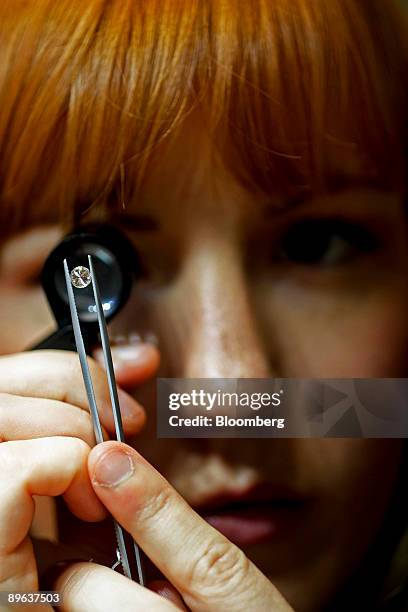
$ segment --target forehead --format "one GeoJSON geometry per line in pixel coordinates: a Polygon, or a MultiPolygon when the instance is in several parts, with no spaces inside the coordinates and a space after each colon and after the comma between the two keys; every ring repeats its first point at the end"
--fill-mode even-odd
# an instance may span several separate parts
{"type": "MultiPolygon", "coordinates": [[[[111,209],[115,215],[147,211],[161,215],[172,215],[178,213],[189,215],[204,209],[215,213],[220,212],[220,206],[227,205],[230,210],[250,206],[252,210],[254,202],[280,210],[293,205],[296,201],[350,189],[382,189],[385,185],[365,156],[361,154],[356,146],[350,143],[333,140],[326,143],[325,173],[321,194],[315,192],[312,185],[306,182],[295,186],[290,194],[285,189],[281,180],[267,192],[244,183],[236,170],[241,161],[237,155],[235,168],[229,144],[222,148],[206,126],[204,118],[198,113],[189,117],[166,142],[158,147],[152,159],[142,184],[134,201],[122,202],[120,207],[116,206],[111,209]]],[[[300,154],[288,160],[290,164],[302,161],[300,154]]]]}
{"type": "MultiPolygon", "coordinates": [[[[234,150],[231,142],[225,141],[221,143],[209,126],[206,117],[200,110],[191,114],[165,139],[155,147],[142,181],[133,197],[126,196],[126,186],[131,170],[124,166],[120,179],[125,191],[116,189],[106,201],[77,202],[76,224],[95,222],[124,221],[139,227],[152,227],[151,220],[155,219],[170,226],[203,216],[211,216],[215,224],[220,222],[222,217],[227,217],[231,225],[237,220],[244,218],[249,222],[261,217],[265,211],[283,211],[305,201],[351,189],[386,189],[390,186],[379,176],[368,155],[363,154],[354,142],[328,136],[322,144],[325,163],[320,189],[305,176],[304,182],[293,183],[287,190],[287,178],[293,176],[293,167],[304,165],[301,153],[285,156],[276,151],[281,174],[268,190],[258,188],[242,179],[241,171],[243,162],[239,151],[234,150]]],[[[61,215],[58,206],[48,206],[30,207],[31,224],[61,223],[61,215]]],[[[73,226],[68,223],[65,229],[69,230],[73,226]]]]}

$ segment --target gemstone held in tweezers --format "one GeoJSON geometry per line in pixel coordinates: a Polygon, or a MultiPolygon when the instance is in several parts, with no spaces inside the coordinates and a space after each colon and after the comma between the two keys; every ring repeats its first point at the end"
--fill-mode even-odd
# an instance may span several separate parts
{"type": "Polygon", "coordinates": [[[91,282],[91,276],[90,271],[87,267],[83,266],[78,266],[73,268],[70,274],[72,284],[75,288],[82,289],[88,286],[91,282]]]}

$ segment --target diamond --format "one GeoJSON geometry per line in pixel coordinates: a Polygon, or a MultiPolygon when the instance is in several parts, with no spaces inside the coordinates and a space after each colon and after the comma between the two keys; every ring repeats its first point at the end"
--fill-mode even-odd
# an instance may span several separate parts
{"type": "Polygon", "coordinates": [[[79,289],[82,289],[88,286],[91,282],[91,276],[90,271],[87,267],[81,266],[77,266],[72,270],[70,275],[71,277],[71,281],[73,286],[79,289]]]}

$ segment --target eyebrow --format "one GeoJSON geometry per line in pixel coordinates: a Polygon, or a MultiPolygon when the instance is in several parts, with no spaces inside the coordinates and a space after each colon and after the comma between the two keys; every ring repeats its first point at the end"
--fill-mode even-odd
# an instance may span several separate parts
{"type": "MultiPolygon", "coordinates": [[[[333,195],[341,193],[342,191],[359,190],[370,190],[374,189],[379,190],[386,191],[390,189],[390,185],[380,178],[362,174],[358,175],[345,174],[340,171],[331,174],[325,179],[326,195],[333,195]]],[[[129,231],[142,232],[153,232],[160,229],[160,224],[158,220],[151,216],[142,214],[132,214],[123,211],[112,213],[111,218],[114,223],[122,227],[125,226],[129,231]]],[[[317,196],[310,187],[302,189],[296,194],[288,198],[283,206],[268,205],[266,210],[267,216],[291,210],[303,204],[317,196]]]]}
{"type": "Polygon", "coordinates": [[[112,221],[119,225],[124,226],[131,231],[149,232],[158,230],[160,226],[159,222],[151,216],[139,214],[132,214],[126,213],[120,212],[122,213],[112,213],[112,221]]]}
{"type": "Polygon", "coordinates": [[[369,175],[350,175],[339,173],[331,175],[330,174],[327,180],[328,193],[337,193],[348,190],[363,190],[361,189],[370,190],[374,189],[377,190],[386,190],[390,188],[390,185],[384,179],[377,176],[369,175]]]}
{"type": "Polygon", "coordinates": [[[372,190],[389,191],[392,186],[383,179],[367,175],[352,175],[339,172],[328,176],[324,182],[326,190],[322,193],[316,193],[310,186],[305,187],[296,194],[288,198],[283,206],[268,206],[268,213],[274,214],[291,210],[299,206],[316,197],[324,195],[330,196],[338,194],[345,191],[372,190]]]}

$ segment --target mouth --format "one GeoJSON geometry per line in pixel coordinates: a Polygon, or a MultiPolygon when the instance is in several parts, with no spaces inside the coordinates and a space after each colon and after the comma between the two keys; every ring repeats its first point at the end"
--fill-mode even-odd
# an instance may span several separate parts
{"type": "Polygon", "coordinates": [[[306,509],[309,505],[309,499],[289,490],[266,485],[261,485],[243,493],[221,494],[199,505],[195,509],[205,520],[230,540],[239,546],[251,545],[271,541],[275,541],[296,532],[296,528],[304,516],[306,509]]]}

